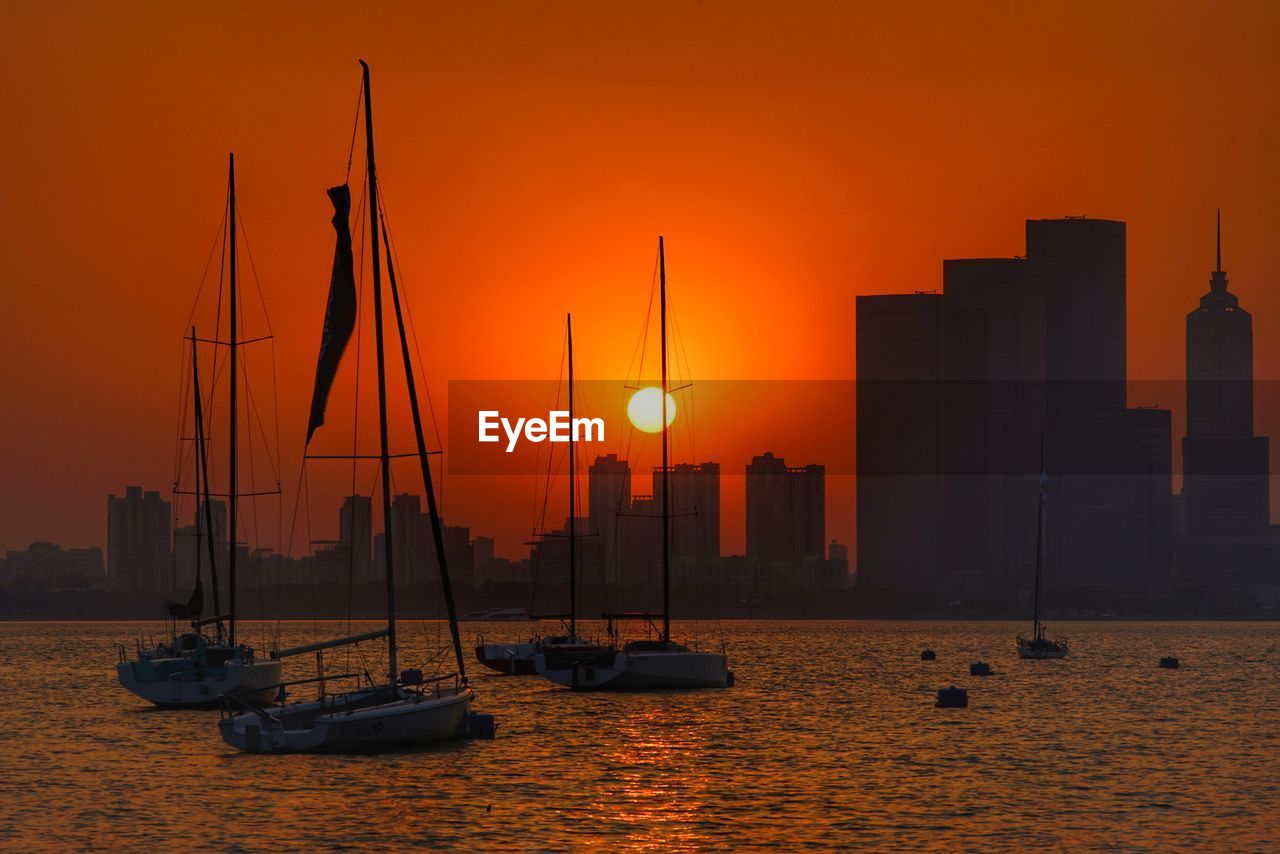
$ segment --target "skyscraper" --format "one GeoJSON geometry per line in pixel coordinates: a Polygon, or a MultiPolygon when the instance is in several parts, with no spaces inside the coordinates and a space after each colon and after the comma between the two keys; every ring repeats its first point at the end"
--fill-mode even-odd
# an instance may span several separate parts
{"type": "Polygon", "coordinates": [[[783,459],[768,452],[754,457],[746,469],[746,548],[748,558],[760,562],[780,561],[793,563],[805,559],[823,559],[825,546],[825,468],[820,465],[788,467],[783,459]]]}
{"type": "Polygon", "coordinates": [[[1208,293],[1201,297],[1199,306],[1186,316],[1187,405],[1187,434],[1183,441],[1184,486],[1183,491],[1184,533],[1191,538],[1218,537],[1258,537],[1265,533],[1269,523],[1268,467],[1269,439],[1253,435],[1253,349],[1252,318],[1230,291],[1221,260],[1221,227],[1219,218],[1216,268],[1211,275],[1208,293]]]}
{"type": "Polygon", "coordinates": [[[108,540],[107,575],[118,589],[142,592],[157,592],[168,589],[171,564],[170,533],[170,503],[162,500],[156,491],[143,492],[141,486],[128,486],[124,497],[108,496],[107,516],[108,540]]]}
{"type": "Polygon", "coordinates": [[[904,591],[928,589],[936,583],[941,560],[940,539],[942,424],[943,297],[939,294],[861,295],[856,299],[856,462],[858,587],[865,589],[904,591]]]}
{"type": "Polygon", "coordinates": [[[1153,410],[1129,410],[1127,404],[1126,327],[1126,227],[1124,222],[1078,218],[1027,221],[1027,263],[1044,282],[1047,319],[1046,466],[1050,476],[1047,517],[1049,585],[1141,585],[1161,576],[1169,567],[1157,561],[1169,552],[1169,544],[1157,542],[1159,531],[1141,520],[1154,517],[1167,502],[1150,490],[1152,476],[1162,482],[1173,460],[1157,460],[1149,454],[1164,445],[1151,439],[1163,421],[1153,410]]]}
{"type": "Polygon", "coordinates": [[[340,512],[340,532],[337,550],[345,560],[352,578],[358,583],[366,583],[375,580],[372,567],[373,560],[372,511],[371,499],[367,496],[353,495],[346,497],[340,512]]]}
{"type": "Polygon", "coordinates": [[[436,564],[428,517],[421,510],[421,501],[419,496],[411,494],[398,494],[393,498],[391,512],[392,538],[394,551],[393,558],[397,584],[403,585],[426,582],[433,577],[432,567],[436,564]]]}
{"type": "Polygon", "coordinates": [[[606,582],[615,583],[620,581],[618,538],[620,522],[619,514],[630,511],[631,499],[631,470],[626,460],[620,460],[616,454],[597,457],[588,469],[588,510],[589,534],[598,537],[599,547],[606,582]]]}
{"type": "MultiPolygon", "coordinates": [[[[714,462],[705,462],[700,464],[682,463],[671,467],[669,477],[672,494],[669,506],[671,533],[671,560],[681,571],[677,573],[681,581],[686,579],[688,570],[695,566],[706,566],[720,554],[720,465],[714,462]]],[[[655,501],[660,502],[662,497],[662,467],[654,467],[652,474],[652,492],[655,501]]],[[[661,513],[660,503],[657,512],[661,513]]]]}
{"type": "Polygon", "coordinates": [[[1045,430],[1046,317],[1044,283],[1022,258],[944,260],[944,407],[942,549],[948,584],[1010,594],[1031,584],[1027,570],[1034,558],[1037,520],[1040,440],[1045,430]]]}

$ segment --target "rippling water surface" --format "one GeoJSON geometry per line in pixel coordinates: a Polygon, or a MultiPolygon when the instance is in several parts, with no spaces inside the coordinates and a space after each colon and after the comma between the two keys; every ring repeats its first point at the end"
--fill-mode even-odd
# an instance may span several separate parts
{"type": "MultiPolygon", "coordinates": [[[[0,623],[0,847],[212,846],[263,850],[299,846],[670,850],[677,849],[824,846],[1055,848],[1089,846],[1277,849],[1280,824],[1280,632],[1273,624],[1097,623],[1056,626],[1072,640],[1072,658],[1058,662],[1019,662],[1012,644],[1020,623],[764,622],[677,624],[674,634],[725,642],[739,683],[730,690],[639,694],[573,694],[532,677],[487,676],[472,662],[478,709],[498,716],[498,739],[374,756],[245,756],[226,749],[215,728],[219,712],[155,712],[116,686],[116,645],[161,627],[136,623],[0,623]],[[970,689],[969,709],[934,709],[935,690],[952,683],[970,689]],[[968,677],[968,662],[989,660],[998,674],[982,680],[968,677]],[[1155,667],[1165,653],[1182,658],[1179,671],[1155,667]],[[925,646],[937,650],[937,662],[918,660],[925,646]]],[[[402,666],[416,665],[447,642],[438,623],[402,623],[402,666]]],[[[345,628],[298,623],[280,626],[285,644],[331,635],[345,628]]],[[[468,655],[478,629],[492,639],[518,639],[527,625],[464,626],[468,655]]],[[[310,677],[311,660],[290,660],[287,676],[310,677]]],[[[250,643],[262,644],[264,626],[245,626],[250,643]]]]}

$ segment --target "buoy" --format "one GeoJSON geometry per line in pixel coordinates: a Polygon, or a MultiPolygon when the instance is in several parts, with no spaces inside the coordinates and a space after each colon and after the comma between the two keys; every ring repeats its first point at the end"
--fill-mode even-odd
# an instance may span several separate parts
{"type": "Polygon", "coordinates": [[[950,686],[952,687],[940,689],[937,693],[936,707],[943,708],[965,708],[968,704],[968,699],[967,690],[950,686]]]}
{"type": "Polygon", "coordinates": [[[496,722],[493,714],[481,713],[474,713],[469,716],[468,730],[466,734],[468,738],[492,740],[496,737],[496,722]]]}
{"type": "Polygon", "coordinates": [[[936,653],[931,649],[926,649],[921,652],[920,657],[922,661],[932,661],[936,660],[936,653]]]}
{"type": "Polygon", "coordinates": [[[1166,669],[1177,669],[1180,665],[1179,658],[1171,656],[1161,657],[1159,664],[1160,667],[1166,669]]]}
{"type": "Polygon", "coordinates": [[[993,675],[993,671],[988,663],[979,661],[971,663],[969,669],[970,675],[980,677],[993,675]]]}

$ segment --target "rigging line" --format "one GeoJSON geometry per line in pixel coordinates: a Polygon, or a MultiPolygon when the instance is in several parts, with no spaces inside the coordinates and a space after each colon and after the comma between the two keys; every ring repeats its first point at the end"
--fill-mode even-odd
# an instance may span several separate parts
{"type": "MultiPolygon", "coordinates": [[[[407,318],[417,360],[416,369],[420,376],[437,445],[443,449],[443,440],[429,385],[413,318],[412,310],[403,274],[403,269],[399,262],[398,252],[391,228],[381,182],[377,187],[380,206],[380,210],[389,250],[388,264],[393,265],[398,273],[398,281],[401,291],[404,295],[403,304],[407,318]]],[[[445,504],[445,471],[442,457],[439,475],[438,504],[443,514],[445,504]]]]}
{"type": "MultiPolygon", "coordinates": [[[[215,331],[213,340],[220,340],[220,335],[223,289],[226,273],[227,243],[227,229],[229,221],[230,199],[230,185],[228,185],[224,206],[222,222],[221,247],[219,254],[219,267],[218,284],[214,315],[215,331]]],[[[221,368],[218,361],[218,348],[214,348],[210,373],[209,402],[207,417],[207,423],[212,425],[216,416],[216,391],[221,368]]],[[[206,441],[212,438],[210,431],[205,430],[206,441]]]]}
{"type": "MultiPolygon", "coordinates": [[[[686,388],[692,384],[693,376],[688,357],[688,353],[678,321],[674,311],[673,302],[668,295],[668,316],[675,344],[676,366],[677,377],[681,385],[686,388]],[[681,369],[681,354],[685,360],[681,369]]],[[[694,440],[693,396],[691,392],[682,396],[686,413],[683,426],[690,456],[690,462],[697,462],[694,440]]]]}
{"type": "MultiPolygon", "coordinates": [[[[185,471],[185,446],[189,443],[183,442],[182,437],[188,413],[187,399],[189,395],[188,385],[190,381],[189,376],[181,376],[179,384],[179,395],[173,465],[173,488],[176,493],[185,471]]],[[[186,357],[185,353],[179,358],[180,371],[185,375],[190,373],[185,370],[186,364],[186,357]]],[[[184,345],[183,350],[187,349],[184,345]]]]}
{"type": "MultiPolygon", "coordinates": [[[[545,479],[540,518],[537,519],[537,527],[534,535],[545,539],[546,531],[546,520],[551,492],[552,477],[560,471],[555,466],[555,458],[554,449],[548,442],[547,469],[545,479]]],[[[562,352],[562,361],[552,405],[554,409],[559,410],[561,388],[560,379],[564,377],[565,354],[567,350],[567,332],[565,348],[562,352]]],[[[536,603],[532,598],[536,593],[537,572],[540,562],[541,548],[536,548],[535,553],[539,555],[539,562],[530,568],[534,570],[532,582],[533,586],[531,591],[531,610],[536,603]]]]}
{"type": "Polygon", "coordinates": [[[205,266],[198,285],[184,329],[189,329],[193,322],[199,303],[199,299],[208,276],[213,256],[219,245],[220,240],[225,234],[227,210],[224,202],[224,208],[207,257],[205,266]]]}
{"type": "MultiPolygon", "coordinates": [[[[248,355],[246,352],[240,359],[244,381],[245,397],[249,412],[253,417],[250,422],[257,424],[259,436],[266,452],[268,466],[270,467],[272,479],[279,488],[281,480],[281,474],[278,460],[272,458],[270,451],[270,441],[262,417],[262,413],[253,394],[248,371],[248,355]]],[[[253,436],[251,429],[248,444],[250,451],[250,466],[254,465],[252,455],[253,436]]]]}
{"type": "MultiPolygon", "coordinates": [[[[265,298],[257,272],[250,243],[241,208],[237,206],[237,220],[240,226],[241,241],[250,262],[251,273],[254,280],[263,313],[263,320],[266,327],[268,336],[273,336],[269,313],[267,309],[265,298]]],[[[242,322],[242,330],[244,325],[242,322]]]]}
{"type": "MultiPolygon", "coordinates": [[[[539,514],[537,501],[539,492],[538,485],[541,472],[541,456],[540,449],[535,449],[535,468],[533,508],[533,517],[531,521],[531,535],[537,535],[539,530],[538,526],[539,514]]],[[[561,390],[560,386],[564,378],[567,347],[567,332],[562,347],[562,356],[553,392],[549,397],[549,406],[551,410],[558,410],[561,390]]],[[[547,462],[549,479],[554,451],[552,443],[547,443],[548,447],[547,462]]],[[[544,500],[541,517],[544,523],[546,510],[545,499],[549,484],[542,490],[544,500]]]]}
{"type": "MultiPolygon", "coordinates": [[[[356,346],[354,372],[354,387],[352,452],[350,486],[350,494],[354,497],[357,486],[357,472],[358,462],[356,456],[359,438],[360,392],[362,337],[363,294],[365,250],[367,181],[362,181],[362,188],[357,207],[356,220],[356,230],[360,237],[359,272],[357,283],[356,326],[356,346]]],[[[349,635],[351,631],[352,567],[348,567],[347,628],[349,635]]],[[[357,118],[359,113],[359,105],[357,105],[357,118]]],[[[351,558],[354,562],[354,548],[351,558]]],[[[354,507],[352,522],[354,525],[354,507]]],[[[347,662],[351,661],[348,653],[347,662]]]]}
{"type": "Polygon", "coordinates": [[[361,108],[363,101],[363,85],[358,85],[357,103],[355,109],[353,121],[353,127],[349,149],[347,164],[346,175],[343,182],[348,184],[353,161],[355,145],[361,112],[361,108]]]}
{"type": "Polygon", "coordinates": [[[305,495],[305,500],[301,503],[305,509],[305,520],[307,532],[308,552],[308,577],[312,609],[312,643],[319,643],[318,606],[316,595],[316,566],[314,540],[311,522],[309,490],[309,481],[306,476],[307,467],[304,459],[302,466],[302,490],[305,495]]]}

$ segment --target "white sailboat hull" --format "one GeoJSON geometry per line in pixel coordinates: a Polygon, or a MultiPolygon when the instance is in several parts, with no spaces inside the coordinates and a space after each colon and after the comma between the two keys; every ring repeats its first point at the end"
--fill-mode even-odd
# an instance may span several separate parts
{"type": "Polygon", "coordinates": [[[728,685],[727,657],[723,654],[683,650],[638,652],[625,650],[614,653],[611,663],[600,658],[575,662],[571,666],[558,668],[548,667],[547,657],[542,654],[535,656],[534,662],[539,674],[559,685],[582,691],[608,690],[625,691],[677,689],[724,688],[728,685]]]}
{"type": "Polygon", "coordinates": [[[470,688],[450,688],[421,694],[407,689],[382,687],[331,699],[311,701],[247,712],[222,719],[218,727],[225,742],[243,752],[262,753],[349,752],[369,751],[462,738],[468,725],[473,694],[470,688]]]}
{"type": "Polygon", "coordinates": [[[249,703],[270,703],[281,680],[282,666],[280,661],[262,660],[230,660],[216,667],[198,668],[181,659],[150,659],[119,662],[116,674],[121,685],[135,695],[162,708],[212,708],[225,696],[233,696],[249,703]]]}

